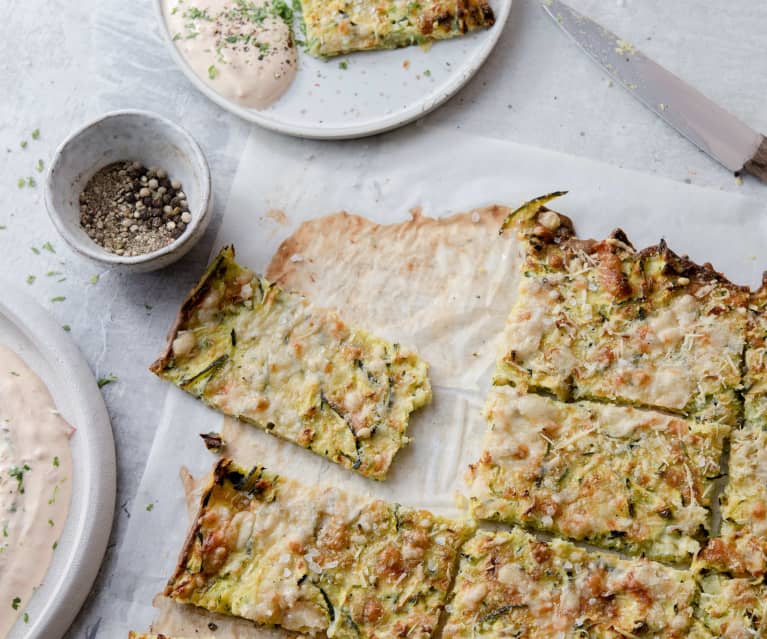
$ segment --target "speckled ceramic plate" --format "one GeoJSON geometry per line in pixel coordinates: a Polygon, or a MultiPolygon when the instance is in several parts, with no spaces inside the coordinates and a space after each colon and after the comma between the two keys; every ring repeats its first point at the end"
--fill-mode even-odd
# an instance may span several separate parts
{"type": "Polygon", "coordinates": [[[512,0],[489,0],[497,19],[494,27],[451,40],[436,43],[427,51],[415,46],[395,50],[358,53],[322,61],[299,52],[299,70],[293,83],[284,95],[268,108],[261,110],[245,108],[219,95],[197,77],[181,56],[172,41],[163,17],[161,0],[155,0],[156,12],[162,34],[176,62],[193,84],[210,99],[229,111],[267,128],[291,135],[310,138],[340,139],[361,137],[387,131],[411,122],[439,106],[463,87],[482,65],[499,39],[510,12],[512,0]]]}
{"type": "Polygon", "coordinates": [[[43,584],[37,591],[25,609],[28,614],[28,624],[20,619],[11,631],[8,639],[59,639],[68,629],[90,590],[103,559],[111,529],[115,500],[115,456],[113,436],[106,408],[94,377],[78,348],[58,323],[42,308],[25,294],[7,283],[0,282],[0,343],[11,348],[45,381],[61,414],[77,429],[71,440],[74,468],[72,500],[67,521],[43,584]]]}

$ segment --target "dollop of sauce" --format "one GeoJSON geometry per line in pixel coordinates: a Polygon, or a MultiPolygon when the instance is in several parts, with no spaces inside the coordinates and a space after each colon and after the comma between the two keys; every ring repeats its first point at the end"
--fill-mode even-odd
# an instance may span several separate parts
{"type": "Polygon", "coordinates": [[[259,109],[269,106],[288,89],[296,73],[297,55],[292,33],[293,10],[287,0],[163,0],[163,10],[168,28],[175,45],[197,75],[219,94],[244,106],[259,109]]]}
{"type": "Polygon", "coordinates": [[[19,617],[29,622],[28,614],[24,610],[37,587],[41,584],[47,571],[67,517],[71,497],[72,465],[69,439],[74,430],[59,414],[45,383],[12,351],[0,344],[0,639],[5,638],[19,617]]]}

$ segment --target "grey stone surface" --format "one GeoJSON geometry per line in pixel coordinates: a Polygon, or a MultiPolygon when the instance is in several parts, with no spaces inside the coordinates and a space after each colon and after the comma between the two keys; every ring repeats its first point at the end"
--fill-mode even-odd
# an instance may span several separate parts
{"type": "MultiPolygon", "coordinates": [[[[100,638],[101,602],[121,577],[114,573],[115,551],[124,536],[132,502],[152,441],[157,415],[166,387],[145,370],[159,350],[180,300],[204,268],[242,146],[251,127],[200,96],[174,65],[158,33],[153,2],[119,0],[6,0],[0,32],[0,258],[2,275],[24,287],[63,324],[67,324],[96,375],[116,374],[118,381],[103,388],[114,430],[118,462],[118,501],[110,548],[91,596],[67,637],[100,638]],[[57,236],[44,211],[37,160],[47,163],[58,143],[74,128],[108,110],[130,107],[150,109],[176,120],[196,136],[209,160],[213,174],[217,215],[202,242],[180,262],[160,272],[140,275],[115,274],[73,254],[57,236]],[[18,178],[34,177],[39,186],[17,188],[18,178]],[[31,251],[49,240],[56,251],[31,251]],[[32,140],[31,131],[40,128],[40,139],[32,140]],[[24,283],[29,274],[37,276],[33,285],[24,283]],[[60,276],[45,276],[49,270],[62,271],[60,276]],[[50,302],[54,296],[66,296],[63,302],[50,302]]],[[[764,197],[767,187],[749,179],[741,184],[606,79],[549,21],[533,0],[515,0],[507,30],[484,68],[457,97],[427,118],[430,123],[579,155],[704,186],[764,197]]],[[[748,0],[582,0],[571,3],[596,18],[760,130],[767,131],[767,58],[762,54],[763,35],[767,30],[767,4],[748,0]]],[[[365,142],[347,142],[351,154],[365,142]]]]}

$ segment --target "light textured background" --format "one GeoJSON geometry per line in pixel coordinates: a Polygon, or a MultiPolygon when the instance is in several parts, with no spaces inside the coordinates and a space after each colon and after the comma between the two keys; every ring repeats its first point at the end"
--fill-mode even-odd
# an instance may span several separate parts
{"type": "MultiPolygon", "coordinates": [[[[72,254],[59,240],[43,209],[41,187],[17,189],[17,178],[31,176],[42,182],[34,167],[39,158],[47,164],[53,149],[70,130],[108,110],[127,107],[148,108],[172,118],[195,133],[211,163],[219,212],[221,210],[250,127],[207,102],[182,78],[160,40],[151,3],[111,0],[5,0],[0,37],[0,203],[0,252],[3,275],[23,286],[63,324],[67,323],[97,376],[113,372],[120,381],[103,388],[112,419],[118,455],[118,504],[110,549],[120,546],[131,515],[130,509],[152,440],[165,387],[145,371],[158,349],[181,298],[202,270],[218,225],[214,222],[204,241],[180,263],[157,274],[126,276],[111,273],[72,254]],[[57,253],[31,251],[50,240],[57,253]],[[29,133],[39,126],[42,137],[34,142],[29,133]],[[63,271],[62,277],[46,277],[48,270],[63,271]],[[29,274],[38,276],[33,285],[24,284],[29,274]],[[53,304],[51,297],[62,295],[67,299],[53,304]],[[96,285],[88,281],[95,274],[101,275],[96,285]]],[[[476,78],[446,106],[426,118],[429,123],[574,154],[691,183],[764,198],[767,188],[749,179],[742,185],[615,86],[549,22],[533,0],[515,0],[510,21],[496,51],[476,78]]],[[[767,131],[767,59],[762,52],[763,34],[767,29],[767,4],[748,0],[674,0],[573,0],[572,4],[590,14],[760,130],[767,131]]],[[[115,552],[109,551],[93,593],[68,636],[89,639],[100,637],[101,604],[118,585],[115,552]]],[[[346,143],[351,154],[368,148],[368,141],[346,143]]]]}

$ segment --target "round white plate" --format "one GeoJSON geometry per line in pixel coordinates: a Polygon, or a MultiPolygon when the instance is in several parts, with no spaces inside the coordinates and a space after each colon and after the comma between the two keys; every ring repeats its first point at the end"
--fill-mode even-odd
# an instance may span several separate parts
{"type": "Polygon", "coordinates": [[[439,106],[463,87],[478,70],[499,39],[510,12],[512,0],[489,0],[497,18],[493,27],[461,37],[436,43],[427,51],[415,46],[394,50],[357,53],[322,61],[299,50],[299,68],[293,83],[282,97],[266,109],[258,110],[242,107],[218,94],[196,75],[177,50],[164,20],[162,8],[163,0],[154,0],[162,34],[176,62],[188,78],[201,92],[226,110],[269,129],[292,135],[309,138],[340,139],[361,137],[387,131],[411,122],[439,106]],[[342,60],[347,68],[340,68],[342,60]]]}
{"type": "Polygon", "coordinates": [[[43,584],[35,593],[25,610],[30,616],[27,624],[21,618],[10,632],[9,639],[59,639],[70,626],[91,588],[103,558],[111,530],[115,501],[116,479],[114,440],[107,411],[95,379],[81,353],[61,326],[42,308],[23,293],[9,284],[0,282],[0,343],[12,349],[44,380],[52,395],[58,410],[76,430],[70,441],[74,465],[73,489],[69,515],[43,584]]]}

